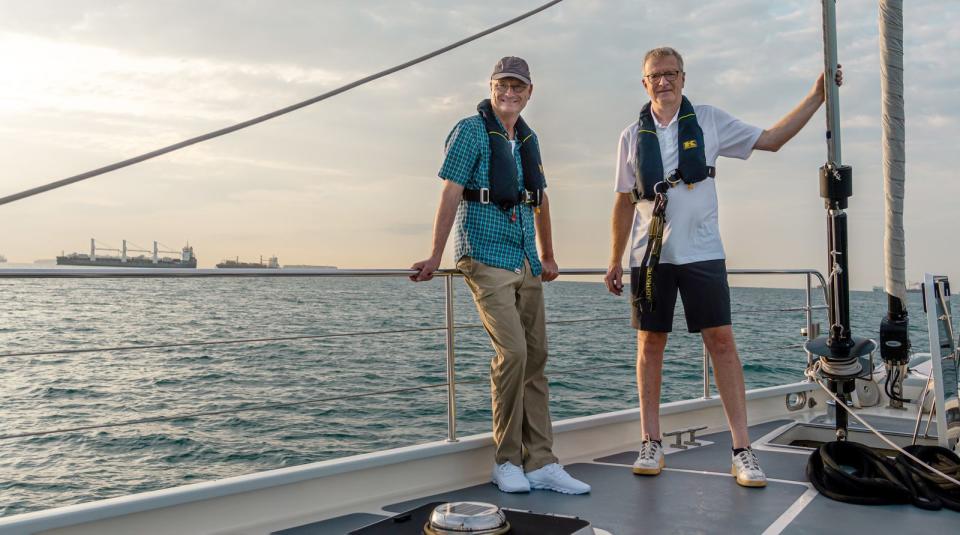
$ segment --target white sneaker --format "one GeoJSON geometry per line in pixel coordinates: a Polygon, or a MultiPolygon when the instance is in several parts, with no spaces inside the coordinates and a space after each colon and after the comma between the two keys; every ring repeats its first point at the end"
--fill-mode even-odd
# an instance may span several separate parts
{"type": "Polygon", "coordinates": [[[513,493],[522,493],[531,491],[530,484],[521,468],[508,462],[497,465],[495,463],[492,473],[492,483],[496,485],[502,492],[513,493]]]}
{"type": "Polygon", "coordinates": [[[659,475],[665,464],[662,445],[658,441],[648,440],[642,443],[639,455],[633,466],[633,473],[640,475],[659,475]]]}
{"type": "Polygon", "coordinates": [[[563,467],[562,465],[555,463],[550,463],[536,470],[526,473],[526,478],[529,482],[530,488],[550,490],[565,494],[583,494],[591,492],[591,486],[570,476],[563,467]]]}
{"type": "Polygon", "coordinates": [[[765,475],[760,467],[758,458],[751,448],[747,448],[738,454],[732,456],[732,462],[731,475],[735,476],[737,483],[742,486],[749,487],[765,487],[767,483],[765,475]]]}

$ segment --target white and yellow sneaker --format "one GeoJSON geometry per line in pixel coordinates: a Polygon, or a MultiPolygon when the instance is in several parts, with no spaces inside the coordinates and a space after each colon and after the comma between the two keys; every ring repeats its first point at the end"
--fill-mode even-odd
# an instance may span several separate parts
{"type": "Polygon", "coordinates": [[[665,465],[662,445],[659,441],[647,440],[642,442],[639,455],[632,468],[634,474],[643,475],[658,475],[665,465]]]}
{"type": "Polygon", "coordinates": [[[735,477],[738,484],[745,487],[765,487],[767,483],[765,475],[760,467],[758,458],[752,449],[748,447],[739,453],[732,456],[732,463],[731,474],[735,477]]]}

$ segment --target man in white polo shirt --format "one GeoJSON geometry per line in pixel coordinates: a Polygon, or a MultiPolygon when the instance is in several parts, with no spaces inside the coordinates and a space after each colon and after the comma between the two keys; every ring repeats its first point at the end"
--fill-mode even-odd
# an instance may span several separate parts
{"type": "MultiPolygon", "coordinates": [[[[713,361],[715,379],[733,437],[732,473],[741,486],[764,487],[767,480],[751,447],[747,429],[744,379],[731,325],[725,256],[719,232],[715,163],[719,156],[747,159],[754,150],[777,151],[800,131],[824,101],[823,74],[797,106],[767,131],[743,122],[716,107],[691,104],[682,93],[685,81],[682,56],[672,48],[660,47],[645,54],[643,84],[651,100],[642,110],[640,119],[621,133],[616,176],[616,196],[612,216],[612,255],[605,282],[609,291],[620,296],[623,290],[621,261],[632,226],[631,267],[631,291],[633,299],[633,324],[637,331],[637,379],[641,413],[642,443],[633,472],[642,475],[658,475],[664,465],[659,418],[660,387],[664,349],[672,326],[676,295],[680,292],[689,332],[700,332],[713,361]],[[651,234],[653,246],[647,248],[651,234]]],[[[836,83],[843,81],[838,69],[836,83]]]]}

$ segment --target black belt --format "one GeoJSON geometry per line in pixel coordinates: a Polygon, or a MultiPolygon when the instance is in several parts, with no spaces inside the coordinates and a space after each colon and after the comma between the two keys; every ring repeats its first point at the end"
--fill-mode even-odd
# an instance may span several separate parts
{"type": "MultiPolygon", "coordinates": [[[[468,201],[474,202],[478,202],[482,204],[490,204],[491,200],[489,187],[479,189],[464,189],[463,194],[463,198],[468,201]]],[[[517,199],[516,204],[527,204],[539,207],[541,199],[539,192],[533,191],[523,190],[517,192],[517,199]]]]}
{"type": "MultiPolygon", "coordinates": [[[[670,187],[674,187],[682,181],[687,183],[692,190],[693,185],[707,178],[716,178],[716,167],[712,166],[706,166],[706,175],[704,178],[694,182],[687,182],[679,176],[679,169],[672,172],[666,179],[656,184],[666,184],[670,187]]],[[[656,193],[656,185],[653,192],[648,196],[643,194],[636,185],[630,192],[633,204],[636,204],[642,200],[653,200],[656,193]]]]}

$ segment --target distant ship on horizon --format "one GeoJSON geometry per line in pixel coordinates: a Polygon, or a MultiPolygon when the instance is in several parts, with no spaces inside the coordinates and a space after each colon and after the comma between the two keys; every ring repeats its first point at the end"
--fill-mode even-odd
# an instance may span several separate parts
{"type": "Polygon", "coordinates": [[[0,263],[5,263],[7,262],[7,258],[1,254],[0,255],[0,263]]]}
{"type": "Polygon", "coordinates": [[[271,256],[265,264],[261,255],[259,262],[241,262],[237,256],[234,260],[224,260],[216,265],[217,268],[226,269],[279,269],[280,267],[277,256],[271,256]]]}
{"type": "Polygon", "coordinates": [[[335,266],[327,265],[320,265],[298,264],[288,264],[283,266],[284,269],[323,269],[334,270],[339,269],[335,266]]]}
{"type": "MultiPolygon", "coordinates": [[[[922,283],[918,282],[908,283],[906,290],[907,293],[922,293],[922,283]]],[[[881,286],[874,286],[872,291],[879,292],[885,292],[885,287],[881,286]]]]}
{"type": "Polygon", "coordinates": [[[141,249],[128,249],[127,240],[123,240],[121,249],[98,247],[95,239],[91,238],[90,254],[78,253],[62,254],[56,257],[57,265],[91,266],[100,267],[170,268],[197,268],[197,260],[192,247],[188,244],[181,249],[179,258],[173,257],[161,257],[159,253],[175,253],[179,251],[160,250],[158,241],[154,241],[152,251],[141,249]],[[129,257],[128,252],[139,252],[152,253],[151,256],[141,255],[129,257]],[[119,252],[119,256],[115,256],[98,254],[98,251],[104,251],[119,252]]]}

